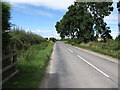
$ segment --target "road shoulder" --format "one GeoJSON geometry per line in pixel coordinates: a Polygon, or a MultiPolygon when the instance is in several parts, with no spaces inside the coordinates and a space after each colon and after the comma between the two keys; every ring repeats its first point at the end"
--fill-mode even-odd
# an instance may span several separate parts
{"type": "Polygon", "coordinates": [[[56,44],[55,42],[53,49],[49,62],[48,63],[48,67],[47,65],[46,70],[43,78],[38,87],[39,88],[48,88],[47,85],[48,87],[47,83],[49,79],[49,75],[50,69],[53,59],[55,46],[56,46],[56,44]]]}

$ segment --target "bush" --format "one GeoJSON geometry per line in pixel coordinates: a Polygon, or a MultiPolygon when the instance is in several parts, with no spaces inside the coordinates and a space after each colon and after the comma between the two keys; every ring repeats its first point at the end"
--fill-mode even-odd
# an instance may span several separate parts
{"type": "Polygon", "coordinates": [[[49,41],[51,41],[56,42],[56,38],[52,37],[50,37],[49,41]]]}
{"type": "Polygon", "coordinates": [[[14,30],[10,32],[11,38],[10,39],[10,43],[11,47],[15,49],[16,50],[27,49],[30,45],[39,44],[43,42],[47,42],[45,41],[47,40],[42,37],[38,35],[31,32],[26,32],[23,30],[14,30]]]}
{"type": "Polygon", "coordinates": [[[83,42],[83,39],[81,38],[78,39],[76,38],[72,39],[69,39],[68,42],[69,43],[73,44],[71,45],[78,44],[79,44],[83,42]]]}

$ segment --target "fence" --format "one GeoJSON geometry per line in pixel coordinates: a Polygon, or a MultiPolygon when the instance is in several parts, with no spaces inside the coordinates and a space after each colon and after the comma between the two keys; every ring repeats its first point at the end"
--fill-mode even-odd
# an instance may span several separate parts
{"type": "Polygon", "coordinates": [[[20,71],[17,69],[17,52],[14,51],[14,52],[2,57],[2,70],[0,70],[0,71],[2,74],[2,84],[4,84],[6,82],[20,71]]]}

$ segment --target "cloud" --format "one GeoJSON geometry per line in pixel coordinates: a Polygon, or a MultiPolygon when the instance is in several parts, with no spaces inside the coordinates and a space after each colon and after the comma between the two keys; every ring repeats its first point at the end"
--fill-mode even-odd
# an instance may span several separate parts
{"type": "Polygon", "coordinates": [[[114,1],[113,5],[112,5],[114,8],[113,12],[110,12],[112,13],[108,16],[103,19],[108,23],[106,24],[116,24],[117,26],[118,22],[118,15],[117,2],[114,1]]]}
{"type": "Polygon", "coordinates": [[[118,24],[119,18],[117,6],[117,2],[115,0],[113,4],[114,9],[112,13],[108,16],[104,18],[105,22],[107,22],[108,26],[110,26],[111,30],[111,34],[113,37],[114,40],[118,34],[118,24]]]}
{"type": "Polygon", "coordinates": [[[109,28],[111,28],[111,34],[115,40],[116,37],[116,35],[117,37],[119,33],[118,26],[119,25],[113,25],[109,28]]]}
{"type": "Polygon", "coordinates": [[[120,24],[120,12],[118,15],[118,21],[120,24]]]}
{"type": "Polygon", "coordinates": [[[119,34],[119,32],[117,31],[113,31],[115,32],[111,32],[111,34],[114,40],[119,34]]]}
{"type": "Polygon", "coordinates": [[[27,29],[24,31],[30,31],[39,35],[45,38],[48,37],[48,38],[53,37],[58,38],[56,39],[60,39],[59,34],[56,34],[58,33],[54,30],[55,31],[51,30],[39,30],[41,29],[37,30],[31,30],[27,29]]]}
{"type": "MultiPolygon", "coordinates": [[[[75,0],[3,0],[14,4],[17,3],[24,3],[37,6],[44,6],[52,9],[61,10],[67,10],[68,6],[71,6],[69,5],[73,4],[74,1],[77,1],[75,0]]],[[[112,0],[115,2],[117,2],[117,0],[112,0]]],[[[114,6],[116,5],[114,4],[113,4],[114,6]]]]}
{"type": "Polygon", "coordinates": [[[107,23],[108,24],[118,24],[118,14],[116,13],[112,13],[112,14],[104,18],[104,19],[107,23]]]}
{"type": "Polygon", "coordinates": [[[44,15],[49,17],[53,17],[53,14],[51,13],[40,10],[34,10],[34,13],[37,14],[44,15]]]}
{"type": "Polygon", "coordinates": [[[55,16],[54,15],[48,11],[44,11],[39,9],[34,9],[23,4],[20,4],[16,3],[18,4],[13,4],[12,7],[14,7],[14,10],[20,11],[24,13],[28,14],[41,15],[51,17],[55,16]],[[22,10],[23,9],[25,10],[22,10]]]}
{"type": "Polygon", "coordinates": [[[13,4],[19,3],[23,3],[32,5],[37,6],[44,6],[48,8],[59,10],[67,10],[67,7],[71,5],[71,3],[72,5],[75,0],[3,0],[9,2],[13,4]]]}
{"type": "Polygon", "coordinates": [[[20,9],[28,8],[24,5],[18,4],[9,3],[13,6],[11,7],[22,8],[20,9]]]}

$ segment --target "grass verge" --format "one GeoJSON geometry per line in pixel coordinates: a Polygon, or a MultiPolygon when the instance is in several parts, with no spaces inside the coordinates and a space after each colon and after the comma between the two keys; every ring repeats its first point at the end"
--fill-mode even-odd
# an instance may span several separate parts
{"type": "Polygon", "coordinates": [[[107,55],[117,59],[120,59],[120,54],[119,56],[120,51],[118,50],[112,50],[113,47],[109,47],[110,45],[105,44],[107,43],[93,42],[87,43],[75,44],[69,43],[66,41],[63,42],[69,44],[70,44],[75,46],[89,50],[100,53],[101,54],[107,55]]]}
{"type": "Polygon", "coordinates": [[[55,43],[51,42],[45,45],[44,44],[42,45],[38,44],[40,45],[33,45],[26,51],[22,53],[21,54],[19,58],[18,59],[19,63],[18,65],[18,69],[20,70],[18,74],[14,77],[8,81],[8,82],[3,85],[3,88],[37,88],[45,73],[46,67],[50,58],[52,50],[54,44],[55,43]]]}

